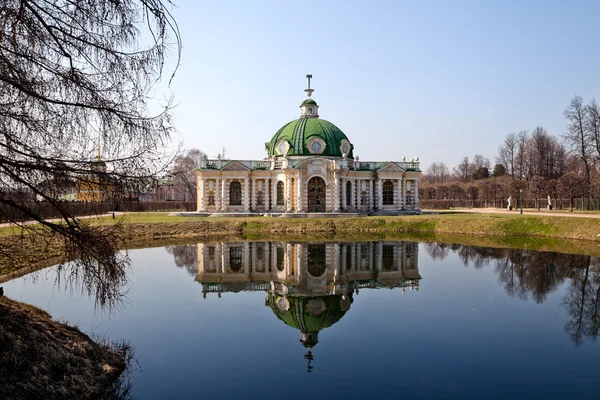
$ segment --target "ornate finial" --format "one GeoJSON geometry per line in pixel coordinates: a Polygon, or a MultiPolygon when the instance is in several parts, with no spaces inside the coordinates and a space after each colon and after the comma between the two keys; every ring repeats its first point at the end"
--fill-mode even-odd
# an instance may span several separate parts
{"type": "Polygon", "coordinates": [[[312,93],[314,90],[310,88],[310,81],[312,78],[312,74],[307,74],[306,77],[308,81],[308,87],[309,88],[305,89],[306,94],[307,92],[308,97],[311,97],[312,93]]]}
{"type": "Polygon", "coordinates": [[[311,366],[311,362],[314,360],[314,356],[312,354],[310,348],[307,353],[304,355],[304,359],[305,359],[308,361],[307,366],[307,372],[312,372],[312,369],[315,368],[311,366]]]}

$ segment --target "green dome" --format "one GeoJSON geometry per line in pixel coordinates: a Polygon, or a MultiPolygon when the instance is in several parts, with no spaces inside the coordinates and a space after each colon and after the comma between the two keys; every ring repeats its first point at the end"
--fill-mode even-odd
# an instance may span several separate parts
{"type": "MultiPolygon", "coordinates": [[[[266,145],[269,156],[280,156],[276,148],[279,141],[283,139],[289,143],[289,149],[286,156],[314,156],[319,155],[324,156],[343,157],[340,148],[344,139],[349,142],[347,137],[340,129],[330,122],[319,118],[301,118],[290,122],[281,128],[266,145]],[[319,154],[311,153],[308,148],[309,142],[314,138],[321,139],[325,145],[325,149],[319,154]]],[[[346,157],[353,158],[352,148],[354,147],[350,144],[346,157]]],[[[304,102],[313,101],[314,100],[309,99],[304,102]]]]}
{"type": "Polygon", "coordinates": [[[287,325],[293,328],[298,329],[302,332],[317,332],[323,329],[331,326],[337,322],[343,317],[350,306],[351,301],[351,295],[344,296],[340,295],[335,295],[316,297],[288,297],[289,307],[286,312],[280,308],[277,303],[279,296],[269,293],[267,303],[275,315],[287,325]]]}
{"type": "Polygon", "coordinates": [[[303,101],[300,106],[309,105],[317,105],[316,101],[310,98],[303,101]]]}

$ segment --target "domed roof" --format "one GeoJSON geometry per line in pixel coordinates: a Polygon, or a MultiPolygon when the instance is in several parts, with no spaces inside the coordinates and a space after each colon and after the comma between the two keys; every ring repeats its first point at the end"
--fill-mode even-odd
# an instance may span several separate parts
{"type": "MultiPolygon", "coordinates": [[[[338,157],[342,157],[341,145],[347,140],[347,157],[352,158],[353,156],[352,152],[353,148],[347,137],[339,128],[329,121],[317,118],[308,118],[304,117],[292,121],[283,126],[266,145],[269,156],[280,156],[284,155],[276,147],[282,139],[288,143],[287,156],[313,156],[317,155],[338,157]],[[310,151],[309,146],[314,139],[320,139],[325,148],[320,152],[310,151]]],[[[305,102],[310,101],[315,101],[308,98],[305,102]]]]}
{"type": "Polygon", "coordinates": [[[305,100],[301,103],[301,106],[308,105],[317,105],[316,101],[310,98],[309,98],[305,100]]]}
{"type": "Polygon", "coordinates": [[[282,298],[271,293],[268,296],[267,302],[275,315],[287,325],[293,328],[298,329],[302,332],[317,332],[323,329],[331,326],[337,322],[343,317],[350,306],[351,301],[351,295],[334,295],[314,297],[286,297],[287,302],[285,307],[282,306],[282,298]]]}

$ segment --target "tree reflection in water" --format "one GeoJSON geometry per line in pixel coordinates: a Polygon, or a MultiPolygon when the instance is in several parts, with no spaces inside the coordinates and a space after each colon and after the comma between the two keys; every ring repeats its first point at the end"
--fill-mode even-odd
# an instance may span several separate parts
{"type": "Polygon", "coordinates": [[[170,246],[164,247],[168,253],[173,255],[174,259],[175,265],[180,268],[185,268],[190,275],[194,277],[196,276],[198,269],[198,262],[197,255],[198,253],[197,244],[192,244],[188,245],[170,246]]]}
{"type": "Polygon", "coordinates": [[[431,258],[442,260],[452,252],[456,253],[465,266],[472,266],[477,269],[493,265],[499,281],[503,286],[508,295],[524,300],[533,299],[537,304],[545,301],[548,293],[555,291],[565,280],[569,280],[567,290],[562,303],[569,315],[569,320],[565,323],[564,330],[577,346],[583,344],[585,338],[595,341],[598,336],[600,324],[600,260],[591,256],[542,252],[520,249],[494,248],[438,243],[427,243],[423,245],[431,258]]]}

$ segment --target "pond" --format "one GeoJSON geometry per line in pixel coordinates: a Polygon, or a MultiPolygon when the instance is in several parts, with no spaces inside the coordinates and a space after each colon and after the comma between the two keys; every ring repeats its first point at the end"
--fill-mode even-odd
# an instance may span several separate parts
{"type": "Polygon", "coordinates": [[[91,296],[81,295],[81,289],[58,279],[55,266],[4,284],[5,291],[11,298],[47,309],[54,318],[76,325],[85,332],[131,342],[137,361],[130,371],[134,399],[243,398],[389,398],[393,397],[454,399],[553,398],[599,399],[597,379],[600,374],[600,347],[596,342],[600,325],[600,261],[594,257],[523,250],[401,241],[350,243],[318,242],[239,242],[204,243],[129,251],[131,266],[121,300],[110,309],[99,307],[91,296]]]}

